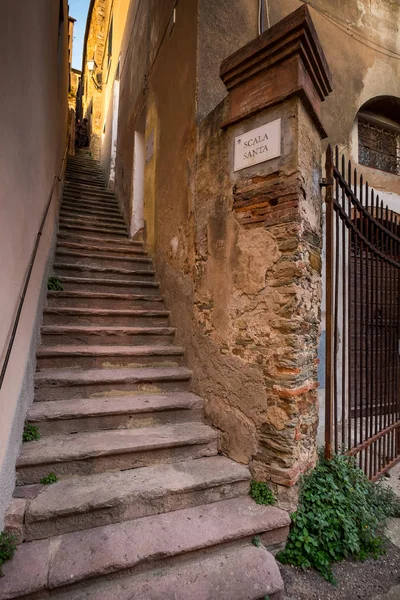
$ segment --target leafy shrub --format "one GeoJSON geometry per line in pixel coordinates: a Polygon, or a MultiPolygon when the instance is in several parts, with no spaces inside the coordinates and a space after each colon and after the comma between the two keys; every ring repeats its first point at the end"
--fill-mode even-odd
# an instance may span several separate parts
{"type": "Polygon", "coordinates": [[[336,454],[330,462],[321,454],[316,468],[301,479],[298,510],[292,515],[292,523],[286,548],[277,555],[279,561],[303,568],[315,567],[328,581],[335,583],[330,564],[350,556],[362,560],[370,556],[377,557],[384,552],[384,533],[387,517],[398,513],[400,506],[391,490],[381,483],[375,484],[368,479],[352,458],[336,454]]]}
{"type": "Polygon", "coordinates": [[[8,560],[10,560],[13,556],[17,547],[17,539],[15,535],[6,531],[0,532],[0,576],[2,576],[2,565],[8,560]]]}
{"type": "Polygon", "coordinates": [[[38,429],[38,427],[30,424],[29,423],[25,423],[23,433],[23,442],[36,441],[40,439],[40,435],[38,429]]]}
{"type": "Polygon", "coordinates": [[[57,482],[58,480],[58,478],[56,474],[52,472],[47,475],[48,476],[43,477],[40,481],[41,484],[46,485],[50,485],[57,482]]]}
{"type": "Polygon", "coordinates": [[[50,291],[63,291],[63,286],[61,282],[57,277],[53,276],[50,276],[48,280],[47,289],[50,291]]]}
{"type": "Polygon", "coordinates": [[[275,499],[271,491],[266,483],[262,482],[258,482],[253,480],[250,487],[250,495],[254,500],[257,504],[266,505],[271,505],[275,504],[275,499]]]}

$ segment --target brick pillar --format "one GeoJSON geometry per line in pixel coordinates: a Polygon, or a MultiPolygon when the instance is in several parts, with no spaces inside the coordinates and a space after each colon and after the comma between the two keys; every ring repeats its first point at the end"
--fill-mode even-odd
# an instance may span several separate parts
{"type": "MultiPolygon", "coordinates": [[[[322,140],[326,136],[320,117],[320,105],[331,90],[329,70],[307,7],[303,6],[224,61],[221,67],[221,77],[229,91],[227,117],[224,124],[230,149],[233,189],[233,211],[243,236],[248,236],[249,253],[257,229],[262,228],[268,232],[275,254],[272,265],[265,274],[266,311],[259,313],[259,324],[268,334],[263,374],[268,399],[263,422],[258,427],[257,451],[250,463],[256,479],[268,480],[286,505],[290,505],[290,490],[300,476],[316,460],[316,434],[318,422],[317,379],[317,352],[320,324],[321,284],[321,196],[320,191],[322,140]],[[280,154],[256,165],[234,171],[235,147],[249,131],[278,120],[280,125],[280,154]]],[[[254,137],[250,150],[261,148],[254,137]]],[[[253,256],[253,264],[257,265],[257,255],[253,256]]]]}

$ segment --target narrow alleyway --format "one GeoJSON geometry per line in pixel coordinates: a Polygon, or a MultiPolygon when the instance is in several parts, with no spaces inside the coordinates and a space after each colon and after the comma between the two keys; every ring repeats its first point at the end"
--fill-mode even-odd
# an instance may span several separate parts
{"type": "Polygon", "coordinates": [[[218,432],[204,422],[202,399],[190,392],[190,372],[184,365],[184,349],[174,344],[175,328],[171,327],[151,262],[140,241],[129,241],[115,196],[106,188],[99,165],[83,153],[69,159],[60,220],[54,272],[64,290],[49,291],[35,381],[35,401],[27,414],[29,422],[39,428],[41,439],[23,444],[17,463],[17,484],[13,509],[20,519],[20,534],[24,539],[13,560],[5,565],[0,587],[0,598],[44,597],[50,588],[53,598],[139,598],[214,598],[230,600],[238,598],[282,600],[283,586],[275,560],[265,548],[250,544],[253,535],[260,535],[267,548],[275,549],[286,539],[290,517],[278,508],[257,506],[248,496],[250,474],[248,468],[218,454],[218,432]],[[60,480],[46,487],[39,482],[53,472],[60,480]]]}

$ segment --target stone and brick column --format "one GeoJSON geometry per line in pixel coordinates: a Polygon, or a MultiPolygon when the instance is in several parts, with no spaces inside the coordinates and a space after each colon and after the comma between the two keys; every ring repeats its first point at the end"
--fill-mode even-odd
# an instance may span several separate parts
{"type": "MultiPolygon", "coordinates": [[[[246,248],[249,269],[257,269],[262,247],[253,241],[262,234],[268,242],[264,245],[271,258],[262,287],[263,301],[253,306],[264,306],[263,310],[254,308],[252,327],[264,332],[264,338],[258,346],[251,341],[243,351],[249,360],[262,365],[267,404],[262,420],[257,415],[257,450],[250,462],[255,478],[269,481],[286,505],[290,505],[290,490],[300,476],[316,459],[316,435],[318,422],[317,379],[317,351],[320,326],[322,278],[321,273],[321,195],[320,191],[322,140],[326,136],[320,116],[320,105],[331,90],[329,70],[307,7],[302,7],[225,60],[221,67],[221,76],[229,93],[223,126],[226,132],[229,149],[233,201],[232,209],[240,231],[241,246],[246,248]],[[280,154],[269,160],[233,171],[238,140],[253,130],[279,119],[280,130],[280,154]]],[[[255,134],[251,151],[261,147],[255,134]]],[[[244,162],[253,156],[247,153],[244,162]]]]}

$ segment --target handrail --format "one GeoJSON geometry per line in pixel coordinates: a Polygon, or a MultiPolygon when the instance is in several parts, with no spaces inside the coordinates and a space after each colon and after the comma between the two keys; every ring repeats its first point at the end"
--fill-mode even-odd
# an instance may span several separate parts
{"type": "Polygon", "coordinates": [[[54,189],[57,181],[61,181],[68,149],[68,142],[67,144],[62,161],[59,175],[55,175],[52,186],[49,199],[44,212],[36,238],[35,244],[32,252],[22,292],[19,300],[17,312],[14,321],[5,357],[0,376],[0,390],[2,386],[8,365],[14,342],[28,287],[30,280],[43,230],[53,197],[54,189]]]}

